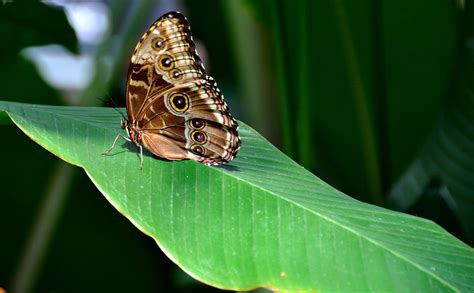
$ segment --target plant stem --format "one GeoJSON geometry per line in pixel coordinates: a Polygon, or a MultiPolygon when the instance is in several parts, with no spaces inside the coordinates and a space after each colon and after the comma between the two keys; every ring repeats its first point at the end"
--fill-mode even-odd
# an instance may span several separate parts
{"type": "Polygon", "coordinates": [[[223,1],[224,9],[227,15],[228,23],[232,36],[234,52],[237,61],[237,67],[242,85],[242,99],[248,112],[249,123],[259,131],[271,141],[275,143],[277,139],[276,129],[275,125],[279,122],[275,120],[275,106],[270,78],[270,70],[268,67],[268,57],[267,44],[265,36],[260,27],[252,17],[244,5],[241,0],[223,1]]]}
{"type": "Polygon", "coordinates": [[[297,126],[296,128],[298,140],[298,159],[300,164],[307,168],[312,168],[312,131],[310,115],[312,113],[311,109],[309,85],[309,71],[308,67],[310,61],[308,51],[309,42],[308,44],[309,33],[307,29],[309,24],[307,15],[308,9],[307,0],[301,0],[297,2],[298,4],[298,41],[298,82],[297,87],[298,91],[297,96],[298,101],[297,110],[297,126]]]}
{"type": "Polygon", "coordinates": [[[137,42],[139,37],[136,33],[144,23],[147,14],[157,3],[153,1],[141,0],[138,1],[130,2],[132,6],[128,16],[124,25],[120,26],[121,19],[116,11],[123,11],[124,7],[124,1],[112,1],[112,11],[111,28],[107,35],[97,47],[95,54],[95,73],[91,83],[80,95],[79,101],[83,105],[92,105],[100,103],[99,97],[106,94],[107,90],[112,82],[118,78],[118,74],[124,71],[120,69],[130,62],[129,56],[133,48],[133,44],[137,42]],[[119,33],[115,32],[111,30],[120,27],[124,28],[119,33]]]}
{"type": "Polygon", "coordinates": [[[287,59],[285,55],[285,40],[284,36],[285,30],[283,9],[280,1],[269,1],[271,5],[268,10],[272,17],[271,22],[274,28],[272,29],[275,48],[276,73],[278,89],[279,105],[283,138],[283,149],[288,156],[295,158],[295,150],[292,132],[293,128],[293,121],[291,118],[291,108],[289,87],[289,83],[286,78],[288,73],[289,76],[292,71],[288,71],[289,67],[286,61],[287,59]]]}
{"type": "Polygon", "coordinates": [[[374,204],[382,205],[383,201],[381,194],[381,185],[379,159],[377,148],[377,144],[375,136],[375,130],[371,121],[367,95],[365,87],[361,77],[362,75],[357,58],[351,31],[349,27],[348,20],[344,5],[341,0],[334,0],[336,16],[338,20],[341,33],[341,38],[345,57],[349,72],[349,78],[354,92],[353,96],[357,116],[361,126],[361,143],[363,147],[363,152],[367,166],[367,174],[370,196],[374,204]]]}
{"type": "Polygon", "coordinates": [[[74,173],[74,167],[62,161],[58,161],[53,171],[51,179],[45,192],[43,197],[43,201],[40,206],[27,240],[15,273],[13,278],[11,291],[18,293],[31,292],[35,282],[39,274],[42,261],[47,252],[48,243],[49,244],[58,221],[62,213],[65,202],[67,198],[68,192],[74,173]]]}
{"type": "Polygon", "coordinates": [[[376,115],[379,151],[378,155],[380,161],[379,165],[380,179],[380,190],[381,194],[385,194],[388,189],[391,175],[390,152],[390,140],[388,124],[388,104],[386,92],[385,59],[384,49],[383,22],[383,1],[375,0],[371,2],[374,8],[373,12],[374,42],[375,44],[374,52],[375,64],[375,72],[374,77],[375,83],[375,93],[376,97],[375,101],[376,105],[376,115]]]}

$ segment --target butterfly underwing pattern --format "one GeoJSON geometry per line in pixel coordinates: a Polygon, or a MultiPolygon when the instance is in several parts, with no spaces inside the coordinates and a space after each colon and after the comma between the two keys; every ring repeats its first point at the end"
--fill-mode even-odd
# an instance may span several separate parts
{"type": "Polygon", "coordinates": [[[136,144],[140,149],[140,167],[143,161],[142,148],[143,146],[155,155],[170,160],[192,159],[208,165],[219,165],[234,159],[241,145],[237,122],[233,117],[214,79],[207,74],[195,47],[187,19],[180,12],[170,12],[160,17],[144,34],[136,46],[129,66],[126,91],[126,102],[128,118],[123,118],[121,125],[127,132],[128,138],[119,134],[115,139],[113,145],[105,153],[112,150],[118,138],[121,137],[136,144]]]}

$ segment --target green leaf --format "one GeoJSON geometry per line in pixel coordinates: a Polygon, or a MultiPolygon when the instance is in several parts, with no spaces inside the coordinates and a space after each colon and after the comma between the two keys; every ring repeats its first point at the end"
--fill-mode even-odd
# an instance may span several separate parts
{"type": "Polygon", "coordinates": [[[263,286],[279,290],[352,291],[474,291],[474,254],[472,249],[432,222],[359,202],[334,189],[284,155],[248,126],[244,125],[240,129],[243,145],[236,159],[228,165],[220,167],[209,167],[193,161],[165,161],[146,155],[141,172],[135,146],[120,142],[110,156],[99,155],[109,146],[119,130],[120,115],[111,108],[54,107],[0,102],[0,109],[5,110],[17,126],[36,142],[68,162],[82,167],[109,202],[142,231],[152,237],[169,257],[191,275],[204,282],[220,288],[240,290],[263,286]]]}

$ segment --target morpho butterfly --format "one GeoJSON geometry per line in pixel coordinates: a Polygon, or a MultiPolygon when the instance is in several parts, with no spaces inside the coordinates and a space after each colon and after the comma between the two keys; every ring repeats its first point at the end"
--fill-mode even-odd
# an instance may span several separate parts
{"type": "Polygon", "coordinates": [[[140,149],[140,169],[143,164],[143,146],[157,156],[170,160],[192,159],[208,165],[216,165],[228,162],[234,159],[241,144],[236,120],[232,116],[214,79],[207,75],[195,47],[187,19],[180,12],[170,12],[160,17],[145,33],[136,46],[129,64],[126,92],[126,101],[128,120],[124,117],[121,122],[121,127],[127,131],[128,138],[118,134],[112,145],[104,154],[110,153],[119,137],[136,144],[140,149]]]}

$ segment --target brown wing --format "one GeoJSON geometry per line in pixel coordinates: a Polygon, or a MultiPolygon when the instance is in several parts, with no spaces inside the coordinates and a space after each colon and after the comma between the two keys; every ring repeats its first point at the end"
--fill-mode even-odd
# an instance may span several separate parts
{"type": "Polygon", "coordinates": [[[222,95],[211,77],[204,78],[170,90],[155,98],[153,103],[144,114],[138,126],[143,130],[143,142],[145,147],[158,156],[173,160],[186,159],[194,159],[206,164],[220,164],[230,161],[235,157],[240,145],[240,139],[237,131],[238,127],[237,123],[230,113],[222,95]]]}
{"type": "Polygon", "coordinates": [[[140,113],[152,102],[151,99],[158,96],[165,91],[176,86],[205,76],[205,70],[198,55],[197,55],[188,22],[184,16],[178,12],[170,12],[159,18],[144,34],[136,46],[131,59],[128,72],[126,95],[127,110],[130,123],[134,124],[139,118],[140,113]]]}
{"type": "Polygon", "coordinates": [[[219,164],[233,160],[240,146],[240,139],[237,131],[238,125],[231,115],[227,106],[214,80],[207,76],[195,49],[188,23],[184,16],[177,12],[173,12],[165,15],[156,21],[144,35],[136,47],[131,60],[127,85],[127,108],[130,124],[141,131],[143,145],[154,154],[170,160],[193,159],[206,164],[219,164]]]}

